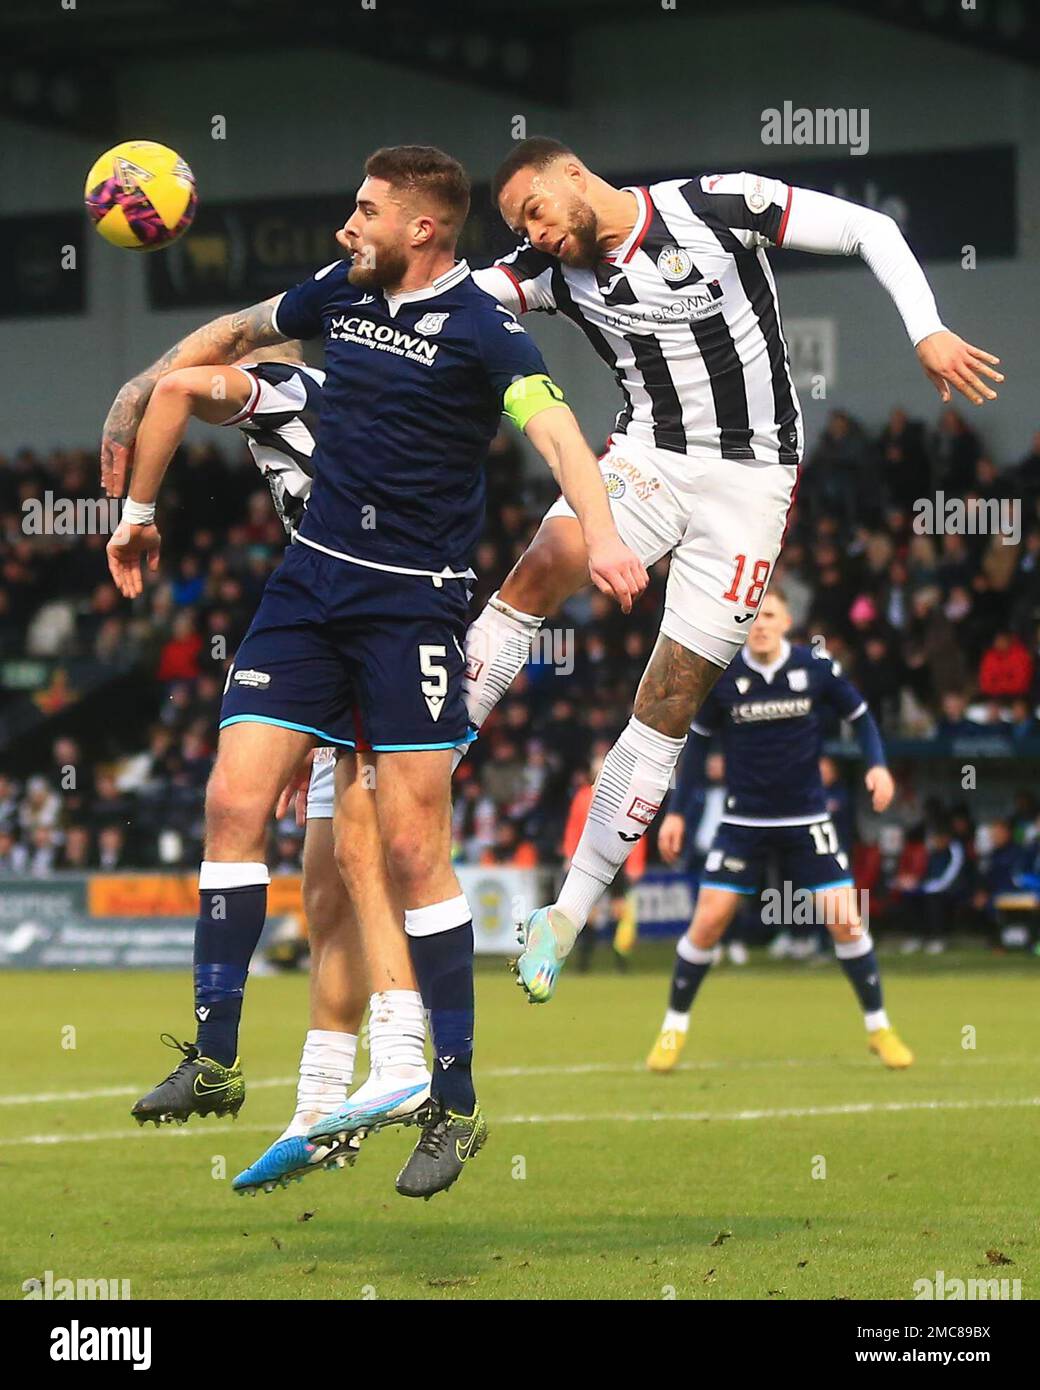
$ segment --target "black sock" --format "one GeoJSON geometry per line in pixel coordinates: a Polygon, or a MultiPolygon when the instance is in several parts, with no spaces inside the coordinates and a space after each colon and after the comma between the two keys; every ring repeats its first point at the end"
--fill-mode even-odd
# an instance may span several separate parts
{"type": "Polygon", "coordinates": [[[434,1054],[431,1097],[448,1109],[464,1115],[471,1115],[476,1104],[472,1076],[472,1059],[474,1026],[473,929],[471,920],[462,925],[423,935],[409,934],[409,945],[418,985],[429,1021],[434,1054]]]}
{"type": "Polygon", "coordinates": [[[883,1000],[879,968],[875,952],[872,945],[865,953],[852,958],[838,957],[841,965],[856,994],[864,1013],[872,1013],[883,1009],[883,1000]]]}
{"type": "Polygon", "coordinates": [[[201,1054],[225,1066],[230,1066],[238,1056],[238,1033],[249,963],[261,935],[266,915],[267,881],[241,886],[200,889],[200,910],[195,929],[194,948],[195,1013],[197,1021],[196,1045],[201,1054]]]}
{"type": "Polygon", "coordinates": [[[673,1012],[685,1013],[689,1012],[697,992],[712,963],[711,958],[702,963],[691,962],[677,951],[670,993],[669,1007],[673,1012]]]}

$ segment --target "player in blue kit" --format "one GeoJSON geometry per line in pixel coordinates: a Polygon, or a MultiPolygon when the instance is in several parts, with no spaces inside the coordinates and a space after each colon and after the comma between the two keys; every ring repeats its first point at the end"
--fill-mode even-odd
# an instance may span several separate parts
{"type": "Polygon", "coordinates": [[[818,763],[828,717],[851,721],[868,767],[865,780],[876,813],[886,810],[895,791],[877,726],[863,699],[827,654],[786,642],[791,616],[778,589],[763,596],[746,644],[715,685],[691,726],[696,738],[687,751],[658,841],[663,857],[674,862],[682,850],[686,807],[711,736],[719,735],[726,760],[726,794],[723,816],[708,854],[691,925],[679,942],[668,1009],[647,1063],[651,1071],[666,1072],[675,1066],[686,1040],[690,1008],[713,959],[713,952],[745,898],[760,892],[770,856],[776,856],[785,898],[830,930],[838,958],[862,1006],[870,1047],[890,1069],[910,1066],[913,1056],[891,1027],[883,1003],[879,969],[867,923],[862,921],[847,857],[828,815],[818,763]]]}
{"type": "MultiPolygon", "coordinates": [[[[283,295],[204,327],[123,389],[106,425],[102,468],[119,470],[155,381],[176,368],[230,360],[250,350],[292,338],[324,338],[326,371],[310,501],[282,564],[270,580],[228,678],[216,763],[207,789],[206,850],[201,870],[195,965],[197,1036],[192,1054],[163,1085],[186,1114],[213,1109],[214,1095],[241,1087],[237,1035],[248,963],[263,925],[268,874],[263,858],[265,830],[279,794],[306,753],[318,743],[357,753],[337,761],[337,798],[345,797],[363,765],[373,769],[372,792],[388,881],[401,906],[416,976],[433,1037],[434,1078],[373,1089],[311,1137],[342,1140],[387,1123],[421,1121],[423,1133],[396,1186],[403,1195],[428,1197],[453,1183],[487,1136],[472,1082],[473,1014],[472,921],[450,861],[450,776],[453,747],[468,736],[462,687],[471,557],[484,517],[483,461],[504,409],[544,456],[584,527],[591,580],[627,608],[648,581],[644,567],[619,538],[597,464],[538,351],[513,315],[476,287],[454,249],[469,206],[469,180],[456,160],[430,147],[402,145],[370,156],[354,211],[337,238],[348,254],[283,295]]],[[[123,521],[150,524],[159,480],[134,469],[123,521]]]]}

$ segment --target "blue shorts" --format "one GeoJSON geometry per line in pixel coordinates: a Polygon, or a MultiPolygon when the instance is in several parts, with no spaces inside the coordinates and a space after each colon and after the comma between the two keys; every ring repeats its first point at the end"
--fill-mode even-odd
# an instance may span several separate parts
{"type": "Polygon", "coordinates": [[[241,722],[267,723],[312,733],[320,743],[385,751],[450,748],[470,738],[464,695],[464,646],[469,606],[469,588],[466,580],[401,574],[339,560],[297,541],[287,548],[283,562],[268,581],[252,623],[237,652],[225,687],[219,727],[241,722]]]}
{"type": "Polygon", "coordinates": [[[793,891],[804,890],[814,891],[853,885],[847,856],[841,848],[833,823],[826,820],[809,825],[791,826],[743,826],[722,822],[717,830],[700,879],[701,885],[748,895],[757,894],[764,885],[771,856],[776,859],[780,880],[791,883],[793,891]]]}

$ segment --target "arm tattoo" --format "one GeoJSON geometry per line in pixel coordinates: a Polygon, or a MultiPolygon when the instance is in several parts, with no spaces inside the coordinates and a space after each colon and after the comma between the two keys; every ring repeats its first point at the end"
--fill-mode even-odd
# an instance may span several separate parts
{"type": "Polygon", "coordinates": [[[637,691],[633,713],[640,722],[673,738],[685,737],[696,713],[724,669],[692,652],[668,637],[660,634],[637,691]]]}
{"type": "Polygon", "coordinates": [[[209,322],[185,337],[143,372],[133,378],[120,390],[105,422],[105,434],[116,443],[125,444],[132,441],[157,381],[170,372],[186,367],[229,363],[257,348],[285,341],[285,335],[278,333],[273,325],[273,311],[279,295],[251,307],[209,322]]]}

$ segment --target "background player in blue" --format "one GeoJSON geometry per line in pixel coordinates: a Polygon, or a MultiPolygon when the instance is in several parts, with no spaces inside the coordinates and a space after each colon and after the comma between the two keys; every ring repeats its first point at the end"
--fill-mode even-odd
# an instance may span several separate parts
{"type": "Polygon", "coordinates": [[[879,969],[868,925],[862,922],[847,857],[827,812],[819,761],[828,716],[851,721],[868,767],[865,779],[875,812],[884,812],[895,793],[877,726],[865,702],[828,655],[786,641],[792,618],[778,589],[764,595],[746,643],[702,705],[692,729],[694,735],[659,840],[664,857],[673,861],[681,851],[689,793],[711,736],[720,735],[726,763],[726,806],[703,871],[692,923],[679,942],[668,1009],[647,1063],[652,1071],[671,1071],[685,1044],[689,1010],[712,961],[713,952],[744,899],[760,892],[769,855],[778,857],[780,875],[796,908],[811,904],[812,920],[827,927],[835,943],[835,952],[863,1009],[870,1048],[892,1069],[910,1066],[914,1057],[891,1028],[883,1003],[879,969]]]}
{"type": "MultiPolygon", "coordinates": [[[[224,361],[286,338],[324,337],[326,374],[310,502],[281,567],[271,578],[228,678],[217,758],[207,792],[207,828],[196,939],[197,1055],[183,1064],[205,1093],[240,1078],[236,1036],[247,967],[264,921],[268,873],[263,856],[265,829],[279,794],[300,760],[317,743],[372,751],[373,793],[387,870],[401,901],[418,983],[429,1017],[436,1061],[429,1101],[425,1083],[370,1099],[368,1111],[351,1115],[352,1131],[421,1117],[424,1133],[397,1183],[402,1195],[429,1196],[453,1183],[487,1134],[472,1085],[473,982],[471,916],[450,863],[450,773],[453,747],[468,735],[462,685],[470,555],[483,526],[483,462],[504,408],[544,456],[585,528],[592,580],[627,608],[648,581],[644,568],[618,537],[597,464],[536,349],[512,315],[476,287],[454,249],[469,206],[469,180],[458,162],[430,147],[402,146],[371,155],[353,214],[337,237],[350,259],[333,263],[285,294],[190,336],[151,369],[151,382],[177,367],[224,361]]],[[[155,488],[133,472],[124,518],[133,525],[151,522],[155,488]]],[[[337,766],[337,795],[345,794],[358,774],[358,759],[344,757],[337,766]]],[[[132,431],[116,412],[123,445],[132,431]]]]}

